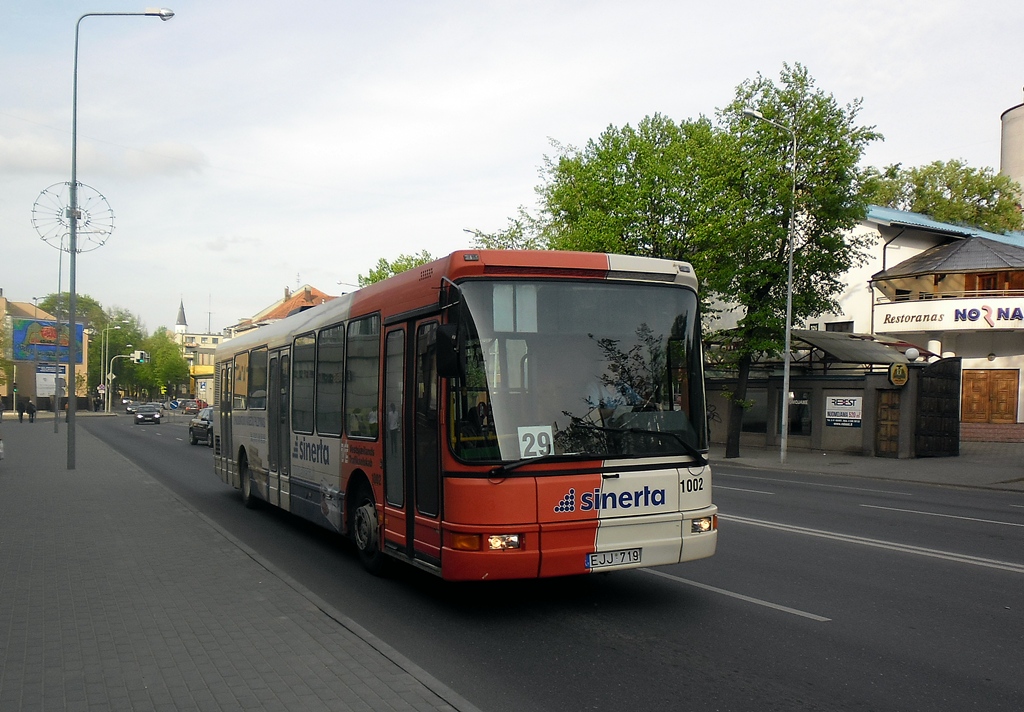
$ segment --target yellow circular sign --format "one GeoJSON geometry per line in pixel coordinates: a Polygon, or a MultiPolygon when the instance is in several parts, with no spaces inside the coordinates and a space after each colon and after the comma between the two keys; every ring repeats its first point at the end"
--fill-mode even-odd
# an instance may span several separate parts
{"type": "Polygon", "coordinates": [[[909,378],[909,368],[907,364],[901,363],[894,363],[890,365],[888,372],[888,379],[894,386],[904,386],[907,382],[909,378]]]}

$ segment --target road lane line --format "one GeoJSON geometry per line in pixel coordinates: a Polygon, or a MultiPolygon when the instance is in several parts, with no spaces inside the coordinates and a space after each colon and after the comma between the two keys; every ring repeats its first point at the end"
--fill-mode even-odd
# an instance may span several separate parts
{"type": "Polygon", "coordinates": [[[811,613],[773,603],[691,580],[668,574],[653,569],[643,568],[641,571],[680,583],[737,599],[790,614],[795,615],[819,622],[827,622],[832,619],[811,613]]]}
{"type": "Polygon", "coordinates": [[[861,504],[861,507],[922,515],[947,518],[984,523],[994,524],[1024,528],[1024,524],[968,517],[916,510],[903,509],[881,506],[861,504]]]}
{"type": "Polygon", "coordinates": [[[788,532],[850,543],[966,564],[1024,574],[1024,564],[1002,561],[909,545],[825,531],[732,515],[719,514],[719,519],[788,532]]]}
{"type": "Polygon", "coordinates": [[[721,489],[727,490],[744,492],[761,494],[768,495],[775,495],[776,493],[767,491],[748,489],[724,486],[717,484],[712,485],[716,490],[721,489]]]}
{"type": "Polygon", "coordinates": [[[879,493],[896,496],[914,496],[910,493],[887,490],[819,483],[806,481],[746,475],[730,472],[721,472],[719,465],[714,471],[714,475],[716,479],[720,477],[733,477],[747,479],[754,479],[760,481],[785,483],[832,489],[848,490],[862,492],[879,493]]]}

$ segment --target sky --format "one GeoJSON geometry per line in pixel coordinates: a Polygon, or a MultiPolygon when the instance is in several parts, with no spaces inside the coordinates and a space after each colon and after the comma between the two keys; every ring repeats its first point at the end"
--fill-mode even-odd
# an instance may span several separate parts
{"type": "MultiPolygon", "coordinates": [[[[335,296],[348,291],[380,260],[427,250],[437,257],[472,245],[468,230],[502,230],[520,206],[533,209],[544,156],[556,154],[551,142],[580,147],[611,125],[621,127],[658,112],[679,121],[712,116],[734,98],[736,86],[759,73],[776,81],[784,63],[803,63],[820,88],[843,105],[862,99],[859,122],[885,135],[865,152],[864,165],[917,165],[954,159],[999,170],[1000,113],[1024,101],[1024,4],[1018,0],[738,0],[716,3],[681,0],[248,0],[165,0],[176,17],[87,17],[80,24],[78,63],[77,175],[96,223],[112,222],[114,229],[77,256],[76,292],[138,315],[148,331],[173,326],[182,301],[191,331],[217,333],[307,283],[335,296]]],[[[0,15],[0,288],[8,299],[27,302],[68,287],[68,255],[56,247],[62,233],[55,220],[71,171],[75,22],[86,12],[141,12],[153,6],[124,0],[4,0],[0,15]]]]}

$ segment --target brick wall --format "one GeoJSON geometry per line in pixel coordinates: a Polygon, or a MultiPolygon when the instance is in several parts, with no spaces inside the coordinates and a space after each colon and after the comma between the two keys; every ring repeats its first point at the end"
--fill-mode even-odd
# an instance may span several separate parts
{"type": "Polygon", "coordinates": [[[1024,423],[1010,424],[993,424],[965,423],[960,424],[960,442],[1024,442],[1024,423]]]}

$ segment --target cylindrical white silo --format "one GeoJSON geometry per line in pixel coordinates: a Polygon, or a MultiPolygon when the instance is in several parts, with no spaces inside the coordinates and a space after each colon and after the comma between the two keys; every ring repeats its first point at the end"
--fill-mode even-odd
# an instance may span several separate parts
{"type": "Polygon", "coordinates": [[[1024,104],[1020,104],[1005,111],[1001,116],[1001,145],[1000,172],[1024,186],[1024,104]]]}

